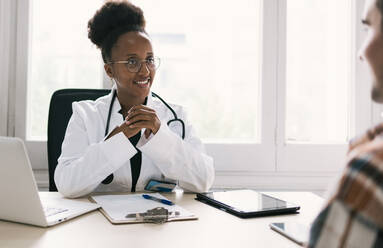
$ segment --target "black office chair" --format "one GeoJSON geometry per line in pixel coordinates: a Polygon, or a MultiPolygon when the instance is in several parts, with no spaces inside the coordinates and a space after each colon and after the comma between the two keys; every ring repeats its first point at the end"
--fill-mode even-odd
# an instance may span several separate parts
{"type": "Polygon", "coordinates": [[[48,121],[48,139],[47,144],[48,156],[49,178],[49,191],[57,191],[56,185],[54,181],[54,173],[58,162],[57,161],[61,153],[61,148],[62,144],[65,134],[68,122],[72,114],[72,102],[76,101],[87,100],[94,100],[102,96],[109,94],[111,90],[101,89],[62,89],[54,92],[51,99],[50,103],[48,121]]]}

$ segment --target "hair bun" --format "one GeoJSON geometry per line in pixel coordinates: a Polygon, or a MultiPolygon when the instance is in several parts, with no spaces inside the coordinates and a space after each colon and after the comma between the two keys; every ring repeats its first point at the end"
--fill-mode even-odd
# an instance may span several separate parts
{"type": "Polygon", "coordinates": [[[101,48],[104,41],[108,36],[112,32],[117,29],[122,27],[137,26],[144,30],[145,28],[145,21],[143,11],[139,8],[127,1],[111,1],[104,4],[95,14],[88,22],[88,38],[99,48],[101,48]]]}

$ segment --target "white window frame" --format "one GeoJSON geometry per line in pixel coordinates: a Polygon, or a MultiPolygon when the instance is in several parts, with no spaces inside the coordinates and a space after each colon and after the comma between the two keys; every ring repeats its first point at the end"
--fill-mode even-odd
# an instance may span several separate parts
{"type": "MultiPolygon", "coordinates": [[[[287,1],[279,1],[279,35],[278,46],[279,52],[278,56],[279,60],[278,69],[278,90],[277,131],[277,171],[284,172],[311,173],[319,172],[322,173],[338,173],[342,168],[344,159],[348,145],[344,144],[292,144],[285,141],[286,133],[285,123],[286,117],[286,110],[285,106],[286,98],[286,56],[287,52],[286,39],[287,1]]],[[[354,102],[355,98],[351,96],[355,95],[355,85],[353,72],[355,71],[354,60],[350,61],[351,69],[350,73],[351,85],[350,95],[351,99],[351,104],[350,109],[354,111],[354,102]]],[[[354,126],[356,113],[351,110],[350,117],[350,127],[354,132],[354,126]]],[[[350,53],[350,58],[356,58],[356,50],[354,47],[354,42],[352,42],[350,53]]],[[[350,1],[350,8],[353,12],[356,10],[355,1],[350,1]]],[[[351,28],[356,26],[356,18],[351,17],[355,22],[351,24],[351,28]]],[[[351,33],[354,36],[354,28],[351,33]]]]}
{"type": "Polygon", "coordinates": [[[12,44],[12,37],[13,37],[15,28],[14,23],[14,15],[11,14],[15,12],[15,2],[8,0],[4,1],[0,1],[0,58],[2,58],[0,61],[0,135],[5,137],[8,133],[8,124],[9,94],[11,71],[11,63],[13,53],[15,50],[12,44]]]}
{"type": "Polygon", "coordinates": [[[14,128],[15,136],[22,138],[25,142],[32,165],[33,169],[47,171],[48,167],[47,162],[47,146],[46,142],[26,140],[26,107],[28,94],[27,93],[27,86],[29,70],[30,60],[29,52],[30,48],[29,24],[30,22],[30,0],[17,0],[17,11],[16,9],[17,22],[16,31],[17,29],[16,48],[16,64],[15,87],[15,99],[14,103],[15,109],[14,116],[15,114],[15,121],[14,128]]]}
{"type": "MultiPolygon", "coordinates": [[[[285,42],[286,38],[284,24],[286,17],[286,0],[263,0],[263,14],[261,23],[263,36],[262,46],[261,105],[263,115],[262,120],[261,144],[249,143],[245,144],[231,143],[206,143],[207,152],[215,159],[216,178],[215,186],[248,187],[263,189],[292,189],[323,190],[344,166],[343,162],[347,145],[285,145],[284,139],[285,101],[285,78],[284,65],[286,50],[285,42]]],[[[15,81],[10,84],[15,86],[15,101],[12,105],[12,100],[8,99],[8,135],[14,136],[10,131],[14,125],[14,135],[25,139],[28,64],[29,36],[30,0],[17,0],[16,16],[17,20],[16,60],[14,64],[15,70],[15,81]],[[15,123],[9,127],[9,123],[14,115],[15,123]]],[[[352,98],[354,112],[351,115],[351,121],[356,134],[360,134],[375,122],[380,121],[383,108],[372,104],[370,97],[370,88],[368,70],[364,64],[356,60],[357,49],[361,46],[364,36],[360,22],[360,18],[365,1],[352,0],[354,20],[353,27],[355,39],[352,45],[352,55],[355,59],[352,66],[352,77],[353,81],[352,98]]],[[[47,182],[47,147],[46,142],[25,140],[34,170],[43,173],[45,179],[39,184],[44,187],[47,182]]],[[[4,123],[0,121],[0,132],[4,129],[4,123]]],[[[0,117],[6,115],[0,107],[0,117]]],[[[104,78],[104,86],[109,85],[106,78],[104,78]]]]}

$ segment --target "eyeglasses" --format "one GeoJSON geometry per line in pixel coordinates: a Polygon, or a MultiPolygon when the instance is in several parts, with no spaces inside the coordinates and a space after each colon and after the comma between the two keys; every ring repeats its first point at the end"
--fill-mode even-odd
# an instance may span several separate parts
{"type": "Polygon", "coordinates": [[[125,65],[129,72],[136,73],[140,71],[142,66],[142,62],[145,62],[146,67],[150,70],[152,71],[157,69],[159,67],[160,63],[160,58],[156,57],[151,57],[147,59],[141,61],[136,58],[131,58],[125,61],[116,61],[106,63],[108,64],[123,64],[125,65]]]}

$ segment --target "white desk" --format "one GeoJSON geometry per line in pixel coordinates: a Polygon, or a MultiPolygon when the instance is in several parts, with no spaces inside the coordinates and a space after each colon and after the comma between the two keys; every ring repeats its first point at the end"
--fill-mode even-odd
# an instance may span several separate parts
{"type": "MultiPolygon", "coordinates": [[[[269,228],[269,223],[274,222],[296,221],[304,223],[310,223],[318,213],[323,203],[323,199],[312,193],[306,192],[267,192],[270,194],[301,205],[301,214],[246,219],[242,219],[197,201],[194,194],[166,195],[166,197],[196,214],[200,218],[195,221],[183,221],[168,223],[162,225],[150,224],[132,224],[112,225],[98,210],[49,228],[43,228],[10,222],[0,221],[0,247],[32,247],[36,248],[79,247],[100,247],[104,248],[127,247],[138,248],[145,247],[152,248],[191,247],[195,248],[208,247],[238,247],[242,248],[251,247],[301,247],[294,243],[269,228]]],[[[51,192],[43,192],[40,194],[59,194],[51,192]]]]}

